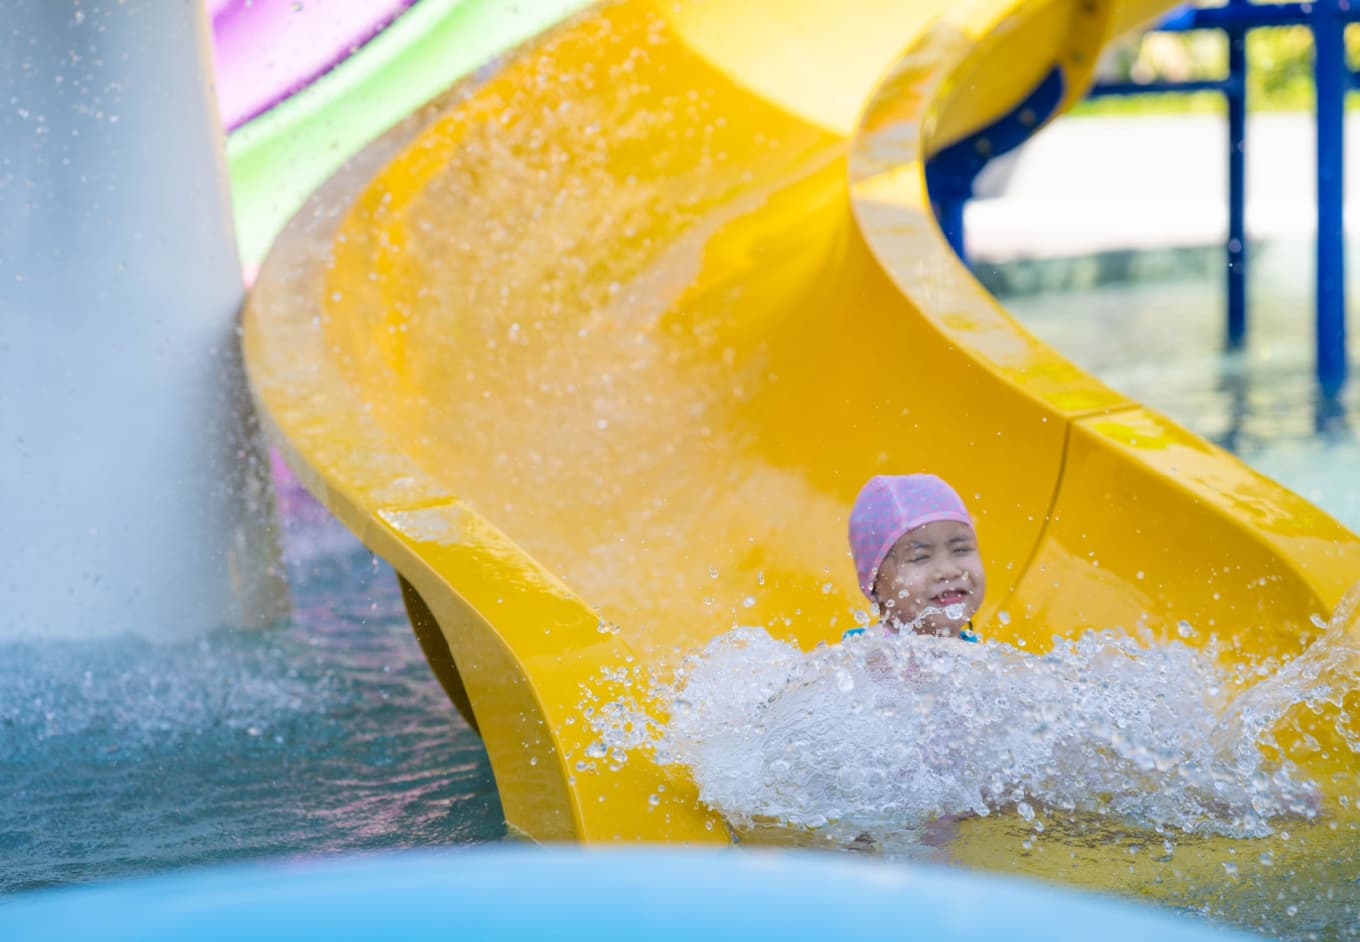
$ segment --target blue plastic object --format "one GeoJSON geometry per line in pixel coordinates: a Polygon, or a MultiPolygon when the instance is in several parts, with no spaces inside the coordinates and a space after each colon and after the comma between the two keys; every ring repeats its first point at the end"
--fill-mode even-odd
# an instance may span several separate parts
{"type": "Polygon", "coordinates": [[[824,854],[682,849],[593,850],[525,847],[403,854],[245,866],[107,885],[36,893],[0,904],[0,937],[10,942],[64,939],[221,942],[285,942],[397,939],[407,942],[465,939],[566,940],[643,939],[654,942],[911,938],[935,940],[1071,940],[1193,942],[1247,937],[1165,912],[1042,884],[960,870],[905,866],[824,854]]]}

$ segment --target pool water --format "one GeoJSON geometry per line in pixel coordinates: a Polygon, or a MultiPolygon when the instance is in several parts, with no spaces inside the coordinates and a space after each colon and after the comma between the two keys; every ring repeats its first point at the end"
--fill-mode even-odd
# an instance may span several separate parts
{"type": "MultiPolygon", "coordinates": [[[[86,643],[0,642],[0,891],[8,892],[251,858],[503,840],[506,829],[485,752],[432,677],[405,619],[395,577],[333,521],[285,481],[286,551],[296,612],[292,623],[265,632],[222,632],[174,643],[152,644],[129,637],[86,643]]],[[[1360,382],[1337,403],[1318,403],[1312,385],[1306,258],[1283,251],[1259,260],[1254,270],[1252,339],[1247,351],[1228,357],[1221,352],[1222,292],[1217,273],[1013,297],[1007,305],[1036,333],[1107,382],[1211,438],[1360,530],[1360,382]]],[[[1221,844],[1203,853],[1194,840],[1178,836],[1167,851],[1159,834],[1074,817],[1048,817],[1045,832],[1011,814],[962,823],[941,854],[954,862],[1061,878],[1076,868],[1128,861],[1122,891],[1284,938],[1360,938],[1360,834],[1318,823],[1235,846],[1225,863],[1221,844]]]]}
{"type": "Polygon", "coordinates": [[[395,577],[334,522],[304,508],[289,523],[289,571],[296,612],[292,623],[271,631],[215,633],[179,642],[151,643],[128,636],[85,643],[0,642],[0,889],[13,891],[256,857],[492,841],[504,837],[505,827],[486,752],[435,682],[407,624],[395,577]]]}

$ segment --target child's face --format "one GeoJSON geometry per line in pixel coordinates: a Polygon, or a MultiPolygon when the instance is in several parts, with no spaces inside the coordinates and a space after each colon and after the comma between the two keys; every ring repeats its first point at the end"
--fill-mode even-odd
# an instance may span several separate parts
{"type": "Polygon", "coordinates": [[[985,578],[974,532],[968,525],[954,521],[936,521],[910,530],[895,543],[879,569],[874,585],[874,594],[890,623],[899,628],[907,627],[923,634],[957,636],[980,607],[985,591],[985,578]]]}

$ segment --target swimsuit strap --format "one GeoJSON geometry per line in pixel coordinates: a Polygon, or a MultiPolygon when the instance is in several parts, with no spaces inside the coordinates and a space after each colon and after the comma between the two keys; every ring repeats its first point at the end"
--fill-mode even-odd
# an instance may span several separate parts
{"type": "MultiPolygon", "coordinates": [[[[980,638],[970,621],[967,628],[962,629],[959,636],[960,640],[970,643],[980,643],[980,638]]],[[[842,641],[851,637],[865,634],[865,627],[854,627],[843,632],[842,641]]]]}

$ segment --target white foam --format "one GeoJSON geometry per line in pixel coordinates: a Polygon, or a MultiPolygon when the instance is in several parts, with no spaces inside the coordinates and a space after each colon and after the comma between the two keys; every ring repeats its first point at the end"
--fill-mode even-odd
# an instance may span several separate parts
{"type": "Polygon", "coordinates": [[[864,635],[805,653],[757,628],[736,628],[685,659],[675,676],[647,693],[668,722],[648,725],[637,703],[616,702],[595,714],[595,729],[610,748],[651,748],[660,762],[688,766],[704,802],[740,829],[771,821],[852,836],[900,833],[946,816],[1016,809],[1026,818],[1057,810],[1111,815],[1141,825],[1235,836],[1264,835],[1281,816],[1315,816],[1320,803],[1316,787],[1296,765],[1272,765],[1261,751],[1278,719],[1297,704],[1336,704],[1358,685],[1353,667],[1360,653],[1339,612],[1325,636],[1299,657],[1242,693],[1212,655],[1178,641],[1147,646],[1119,632],[1090,632],[1041,656],[1001,643],[968,644],[956,640],[871,629],[864,635]]]}

